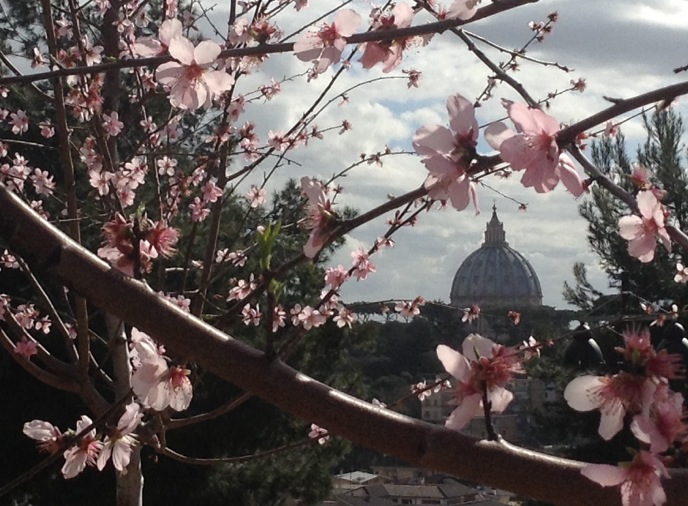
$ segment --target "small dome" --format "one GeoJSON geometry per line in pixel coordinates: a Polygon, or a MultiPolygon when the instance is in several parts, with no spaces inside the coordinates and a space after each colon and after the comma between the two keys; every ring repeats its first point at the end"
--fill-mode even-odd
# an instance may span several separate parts
{"type": "Polygon", "coordinates": [[[493,213],[491,219],[487,224],[485,235],[485,241],[480,248],[469,255],[456,272],[452,285],[450,297],[452,306],[465,307],[475,304],[482,306],[510,306],[517,307],[542,305],[542,292],[539,280],[533,268],[526,258],[508,245],[502,223],[497,218],[496,207],[493,206],[493,213]]]}

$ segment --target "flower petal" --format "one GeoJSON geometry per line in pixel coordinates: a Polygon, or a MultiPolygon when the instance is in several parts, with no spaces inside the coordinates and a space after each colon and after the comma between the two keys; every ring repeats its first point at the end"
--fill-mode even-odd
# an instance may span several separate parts
{"type": "Polygon", "coordinates": [[[605,464],[589,464],[581,469],[581,474],[587,478],[605,487],[618,485],[627,479],[623,470],[618,467],[605,464]]]}
{"type": "Polygon", "coordinates": [[[171,56],[180,62],[185,65],[191,65],[194,60],[194,47],[192,41],[180,35],[171,39],[169,46],[169,52],[171,56]]]}
{"type": "Polygon", "coordinates": [[[581,196],[584,192],[583,183],[571,159],[562,153],[559,158],[559,174],[564,185],[570,193],[577,197],[581,196]]]}
{"type": "Polygon", "coordinates": [[[478,124],[476,118],[473,104],[461,95],[457,94],[449,97],[447,101],[447,108],[450,120],[450,125],[453,131],[459,134],[464,135],[471,134],[474,141],[478,136],[478,124]]]}
{"type": "Polygon", "coordinates": [[[453,430],[461,430],[476,416],[480,415],[482,411],[481,404],[481,393],[477,393],[464,398],[462,403],[451,413],[446,422],[446,427],[453,430]]]}
{"type": "Polygon", "coordinates": [[[413,138],[413,146],[417,153],[426,156],[433,156],[439,154],[450,154],[454,147],[454,137],[451,131],[446,127],[439,125],[427,125],[418,129],[413,138]]]}
{"type": "Polygon", "coordinates": [[[585,375],[574,378],[567,386],[564,392],[564,398],[572,409],[579,411],[590,411],[599,408],[602,403],[601,397],[593,393],[604,385],[600,377],[589,375],[585,375]]]}
{"type": "Polygon", "coordinates": [[[446,371],[459,381],[463,381],[467,379],[470,374],[470,367],[467,359],[462,355],[460,353],[445,345],[439,345],[436,350],[437,355],[444,367],[446,371]]]}
{"type": "Polygon", "coordinates": [[[517,135],[514,131],[509,128],[502,122],[493,122],[485,130],[484,135],[485,139],[492,148],[501,152],[501,144],[507,139],[517,135]]]}
{"type": "Polygon", "coordinates": [[[343,9],[338,12],[334,22],[338,34],[342,37],[348,37],[357,31],[362,21],[361,15],[350,9],[343,9]]]}
{"type": "Polygon", "coordinates": [[[217,58],[221,52],[220,46],[216,43],[210,40],[206,40],[199,43],[195,48],[193,52],[195,62],[202,67],[210,66],[217,58]]]}

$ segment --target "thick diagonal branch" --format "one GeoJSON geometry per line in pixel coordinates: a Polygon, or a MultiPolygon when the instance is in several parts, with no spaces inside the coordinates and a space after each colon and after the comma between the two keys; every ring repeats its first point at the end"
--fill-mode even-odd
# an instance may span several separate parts
{"type": "MultiPolygon", "coordinates": [[[[98,306],[159,339],[174,353],[196,362],[226,380],[305,420],[315,422],[329,431],[375,450],[427,468],[445,472],[558,504],[575,505],[620,505],[620,495],[615,488],[604,489],[580,474],[582,463],[550,456],[516,447],[504,442],[480,441],[465,435],[382,409],[338,391],[300,373],[281,362],[267,360],[264,354],[228,336],[185,313],[161,298],[145,285],[116,271],[47,223],[5,188],[0,185],[0,236],[29,262],[39,264],[68,286],[98,306]]],[[[676,471],[664,483],[669,505],[688,506],[685,490],[688,485],[688,472],[676,471]]]]}

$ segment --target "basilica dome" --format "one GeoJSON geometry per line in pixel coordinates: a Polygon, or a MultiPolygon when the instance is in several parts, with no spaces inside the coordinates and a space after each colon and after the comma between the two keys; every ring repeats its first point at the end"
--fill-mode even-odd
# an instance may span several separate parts
{"type": "Polygon", "coordinates": [[[484,242],[480,248],[469,255],[456,272],[452,285],[450,297],[451,304],[458,307],[468,307],[474,304],[485,306],[529,307],[542,305],[542,289],[536,273],[532,266],[522,254],[510,247],[506,241],[505,231],[497,216],[496,207],[494,207],[491,219],[487,224],[484,242]]]}

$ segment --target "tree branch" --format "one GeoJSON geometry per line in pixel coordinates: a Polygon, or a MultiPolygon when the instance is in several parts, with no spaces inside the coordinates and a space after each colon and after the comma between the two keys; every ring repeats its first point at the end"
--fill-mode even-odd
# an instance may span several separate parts
{"type": "MultiPolygon", "coordinates": [[[[98,306],[159,339],[174,353],[186,357],[228,381],[305,420],[314,422],[333,433],[380,452],[395,456],[412,464],[452,474],[535,498],[565,505],[620,505],[620,494],[616,488],[603,488],[580,474],[583,463],[542,454],[501,442],[480,441],[466,435],[382,409],[338,391],[300,373],[281,362],[267,360],[264,354],[228,336],[183,312],[154,293],[149,287],[118,272],[50,225],[4,187],[0,185],[0,236],[30,263],[41,265],[65,284],[98,306]]],[[[688,505],[688,470],[673,470],[671,479],[662,481],[670,504],[680,506],[688,505]]]]}
{"type": "MultiPolygon", "coordinates": [[[[370,41],[382,41],[438,33],[454,27],[460,26],[492,16],[496,14],[510,10],[526,4],[539,2],[537,0],[499,0],[479,9],[473,17],[469,20],[452,19],[405,28],[397,29],[370,31],[353,35],[347,38],[348,44],[358,44],[370,41]]],[[[171,56],[155,57],[113,61],[97,65],[66,68],[46,72],[0,78],[0,86],[6,86],[12,84],[28,83],[52,78],[74,75],[94,74],[119,69],[158,65],[172,60],[171,56]]],[[[263,44],[256,46],[222,51],[217,58],[236,58],[240,57],[284,53],[293,51],[294,43],[281,43],[277,44],[263,44]]]]}

